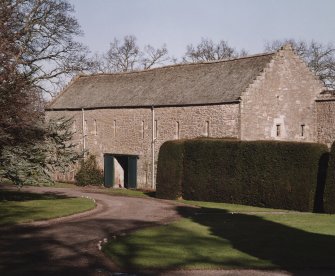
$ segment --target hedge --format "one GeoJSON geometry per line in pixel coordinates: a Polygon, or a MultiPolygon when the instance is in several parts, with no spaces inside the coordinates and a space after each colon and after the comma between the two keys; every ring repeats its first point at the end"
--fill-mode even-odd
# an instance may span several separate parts
{"type": "Polygon", "coordinates": [[[157,171],[159,172],[157,175],[157,183],[162,183],[156,186],[156,196],[160,198],[167,199],[179,199],[182,195],[182,185],[183,160],[183,156],[184,144],[183,140],[178,140],[176,141],[168,141],[163,144],[160,149],[158,159],[158,166],[157,171]]]}
{"type": "Polygon", "coordinates": [[[174,199],[181,195],[184,199],[242,204],[265,207],[286,209],[302,211],[323,211],[322,198],[325,172],[327,165],[328,148],[320,144],[289,142],[259,141],[244,141],[220,139],[201,139],[188,140],[164,143],[163,151],[159,158],[158,165],[157,185],[158,197],[174,199]],[[172,160],[168,161],[169,156],[173,156],[174,160],[178,160],[178,164],[172,160]],[[169,178],[166,172],[173,172],[169,178]],[[176,165],[179,169],[176,175],[176,165]],[[170,191],[176,189],[177,193],[170,191]]]}
{"type": "Polygon", "coordinates": [[[324,206],[325,212],[330,213],[335,213],[335,143],[333,143],[330,152],[328,167],[327,175],[326,180],[326,184],[324,192],[324,206]]]}

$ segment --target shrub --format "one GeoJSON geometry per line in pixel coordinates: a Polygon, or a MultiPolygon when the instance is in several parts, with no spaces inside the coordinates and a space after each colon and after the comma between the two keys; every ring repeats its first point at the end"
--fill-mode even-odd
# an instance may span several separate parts
{"type": "Polygon", "coordinates": [[[183,167],[183,158],[184,144],[181,139],[173,142],[169,141],[165,142],[161,147],[159,153],[158,159],[157,178],[156,194],[159,198],[168,199],[178,199],[182,194],[182,187],[181,187],[183,167]]]}
{"type": "Polygon", "coordinates": [[[80,165],[80,167],[75,177],[76,184],[80,186],[93,185],[102,185],[104,181],[104,178],[103,174],[101,170],[98,166],[95,155],[90,155],[85,159],[81,160],[80,165]]]}
{"type": "MultiPolygon", "coordinates": [[[[318,144],[290,142],[260,141],[246,141],[215,139],[194,139],[184,141],[184,151],[182,171],[177,176],[182,178],[165,182],[168,186],[175,182],[182,183],[182,195],[183,199],[210,201],[233,203],[275,208],[289,209],[303,211],[322,211],[322,181],[324,177],[325,156],[328,152],[326,146],[318,144]]],[[[159,187],[162,183],[157,182],[157,189],[164,191],[168,190],[168,187],[159,187]]],[[[165,160],[165,170],[169,171],[168,164],[165,160]]],[[[161,168],[159,163],[158,170],[161,168]]]]}
{"type": "Polygon", "coordinates": [[[330,152],[328,167],[327,173],[326,182],[324,193],[324,206],[325,212],[330,213],[335,213],[335,143],[333,143],[330,152]]]}

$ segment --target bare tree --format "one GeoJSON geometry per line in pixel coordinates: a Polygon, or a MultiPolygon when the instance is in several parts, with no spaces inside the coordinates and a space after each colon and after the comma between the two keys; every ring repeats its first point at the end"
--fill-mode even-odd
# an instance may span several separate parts
{"type": "Polygon", "coordinates": [[[187,45],[187,50],[183,58],[183,62],[194,62],[209,61],[225,59],[230,58],[234,58],[247,55],[247,51],[243,50],[239,53],[232,47],[229,46],[227,41],[222,40],[216,43],[209,39],[202,38],[200,43],[195,46],[192,44],[187,45]]]}
{"type": "Polygon", "coordinates": [[[303,40],[297,41],[293,39],[288,39],[284,40],[276,40],[270,43],[271,42],[266,43],[265,48],[266,51],[273,51],[278,49],[284,45],[288,43],[292,45],[296,52],[306,63],[311,69],[320,79],[325,85],[327,87],[331,89],[335,89],[335,47],[331,44],[325,45],[312,40],[311,42],[301,41],[303,40]]]}
{"type": "Polygon", "coordinates": [[[119,40],[115,38],[113,42],[110,44],[110,48],[105,56],[107,68],[110,71],[129,71],[134,70],[134,68],[137,64],[139,60],[140,56],[140,50],[136,43],[136,38],[133,36],[125,36],[123,40],[123,44],[121,44],[119,40]]]}
{"type": "MultiPolygon", "coordinates": [[[[59,141],[66,141],[62,137],[52,133],[50,127],[44,123],[43,110],[40,106],[43,92],[53,93],[53,85],[59,84],[65,76],[71,75],[78,71],[86,69],[89,64],[85,56],[87,49],[73,38],[81,34],[80,28],[76,19],[72,16],[73,8],[66,0],[1,0],[0,5],[0,141],[0,176],[9,177],[15,168],[19,169],[21,165],[26,167],[27,176],[39,172],[43,175],[45,171],[47,150],[55,140],[47,138],[54,137],[59,141]],[[12,162],[10,167],[8,162],[12,162]]],[[[20,172],[16,177],[13,181],[20,176],[20,172]]]]}
{"type": "Polygon", "coordinates": [[[150,45],[145,45],[144,49],[140,63],[141,63],[144,69],[148,69],[156,65],[160,65],[170,60],[168,56],[168,51],[166,47],[166,45],[164,45],[160,48],[156,49],[150,45]]]}
{"type": "Polygon", "coordinates": [[[61,82],[62,78],[67,75],[71,75],[88,67],[88,63],[86,58],[87,48],[80,43],[74,40],[74,37],[81,35],[80,27],[76,19],[71,14],[74,8],[65,0],[2,0],[0,6],[0,44],[1,62],[5,65],[7,70],[15,71],[21,74],[25,77],[29,78],[30,84],[43,90],[48,92],[52,91],[51,84],[57,84],[61,82]]]}
{"type": "Polygon", "coordinates": [[[142,51],[137,44],[137,40],[135,36],[130,35],[124,37],[122,42],[116,38],[112,42],[108,51],[103,56],[95,55],[95,62],[94,71],[99,72],[109,73],[114,72],[122,72],[145,69],[148,69],[161,64],[169,60],[168,51],[165,45],[157,49],[150,45],[146,45],[142,51]]]}

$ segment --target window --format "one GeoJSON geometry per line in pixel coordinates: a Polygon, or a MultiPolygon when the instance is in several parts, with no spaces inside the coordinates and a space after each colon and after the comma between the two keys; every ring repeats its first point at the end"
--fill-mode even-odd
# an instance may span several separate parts
{"type": "Polygon", "coordinates": [[[97,122],[94,118],[94,134],[97,135],[98,135],[97,122]]]}
{"type": "Polygon", "coordinates": [[[141,124],[141,129],[142,139],[144,139],[145,131],[144,125],[144,121],[142,121],[141,124]]]}
{"type": "Polygon", "coordinates": [[[304,137],[305,135],[305,124],[301,124],[301,137],[304,137]]]}
{"type": "Polygon", "coordinates": [[[159,121],[155,120],[155,138],[159,137],[158,136],[158,122],[159,121]]]}
{"type": "Polygon", "coordinates": [[[176,139],[179,139],[180,137],[180,124],[177,120],[176,125],[176,139]]]}
{"type": "Polygon", "coordinates": [[[207,137],[210,135],[209,130],[209,126],[210,128],[209,123],[209,121],[206,121],[205,128],[205,136],[207,137]]]}
{"type": "Polygon", "coordinates": [[[282,125],[278,124],[276,126],[276,135],[278,138],[281,134],[281,126],[282,125]]]}
{"type": "Polygon", "coordinates": [[[116,137],[116,120],[114,120],[113,123],[113,136],[116,137]]]}

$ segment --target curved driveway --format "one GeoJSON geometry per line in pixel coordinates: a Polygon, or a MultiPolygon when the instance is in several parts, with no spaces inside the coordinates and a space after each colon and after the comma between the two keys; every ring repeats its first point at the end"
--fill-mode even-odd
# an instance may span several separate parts
{"type": "MultiPolygon", "coordinates": [[[[42,193],[49,192],[69,196],[87,196],[96,199],[97,206],[94,210],[64,218],[7,227],[0,226],[0,275],[100,275],[129,275],[121,273],[112,273],[120,270],[98,249],[98,243],[105,238],[111,238],[115,235],[123,235],[132,230],[143,227],[163,224],[179,218],[177,210],[178,205],[172,202],[148,198],[121,197],[89,192],[84,192],[79,189],[32,188],[26,187],[22,190],[42,193]]],[[[298,271],[294,272],[280,271],[238,270],[223,270],[201,271],[175,270],[177,271],[148,272],[144,275],[185,276],[200,276],[204,275],[213,276],[226,275],[233,276],[259,276],[320,275],[325,276],[334,275],[334,271],[298,271]]]]}
{"type": "Polygon", "coordinates": [[[114,235],[123,235],[128,231],[143,227],[156,225],[168,222],[178,218],[175,204],[170,202],[147,198],[120,197],[96,193],[84,193],[75,189],[37,188],[23,188],[34,192],[50,192],[68,196],[87,196],[95,199],[98,207],[91,211],[65,218],[6,227],[0,227],[0,271],[6,275],[38,275],[37,273],[45,275],[110,275],[109,271],[118,271],[116,266],[98,250],[98,242],[106,238],[110,238],[114,235]]]}

